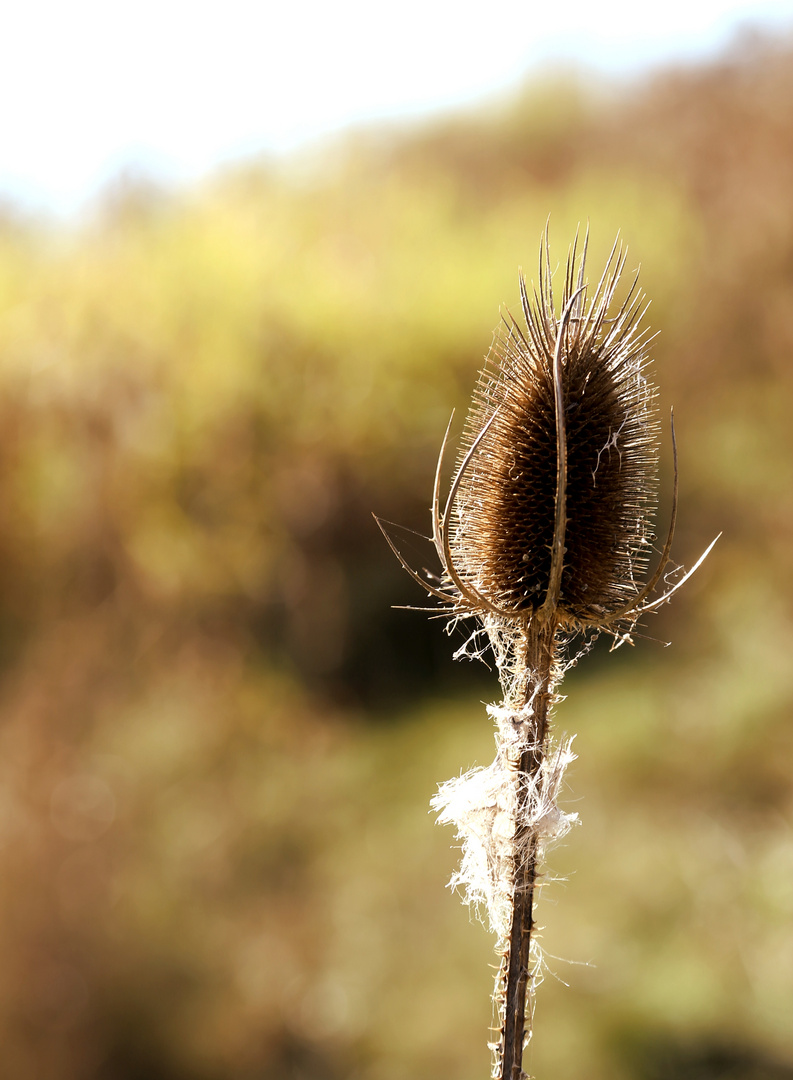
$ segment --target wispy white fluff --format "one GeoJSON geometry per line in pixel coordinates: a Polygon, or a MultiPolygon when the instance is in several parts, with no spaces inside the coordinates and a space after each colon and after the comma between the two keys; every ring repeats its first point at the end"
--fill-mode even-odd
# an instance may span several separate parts
{"type": "Polygon", "coordinates": [[[533,779],[516,771],[516,760],[523,748],[516,733],[513,713],[503,708],[490,706],[488,710],[498,724],[496,758],[489,766],[477,768],[441,784],[430,802],[440,824],[453,824],[462,843],[461,862],[449,885],[461,891],[464,902],[481,912],[484,907],[491,929],[501,941],[508,936],[512,914],[513,874],[514,860],[522,853],[516,850],[515,839],[519,826],[527,827],[521,838],[521,847],[527,850],[536,841],[539,856],[548,843],[565,835],[578,818],[577,814],[563,812],[556,803],[566,768],[576,757],[572,750],[572,738],[548,750],[537,777],[533,779]],[[528,799],[518,799],[521,784],[528,793],[528,799]]]}

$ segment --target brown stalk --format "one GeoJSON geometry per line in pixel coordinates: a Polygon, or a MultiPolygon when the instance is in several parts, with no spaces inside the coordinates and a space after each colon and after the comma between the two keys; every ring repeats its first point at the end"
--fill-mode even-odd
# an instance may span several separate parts
{"type": "Polygon", "coordinates": [[[500,974],[503,990],[503,1020],[499,1053],[499,1080],[519,1080],[522,1075],[522,1058],[527,1029],[526,1010],[530,1003],[532,974],[531,965],[531,947],[533,927],[534,896],[538,866],[538,843],[535,829],[530,825],[532,792],[536,789],[545,754],[556,664],[555,645],[557,628],[554,619],[546,620],[536,617],[527,627],[525,647],[526,682],[515,714],[523,715],[523,706],[531,705],[529,718],[524,723],[523,748],[517,763],[518,794],[513,862],[513,908],[511,925],[500,974]]]}

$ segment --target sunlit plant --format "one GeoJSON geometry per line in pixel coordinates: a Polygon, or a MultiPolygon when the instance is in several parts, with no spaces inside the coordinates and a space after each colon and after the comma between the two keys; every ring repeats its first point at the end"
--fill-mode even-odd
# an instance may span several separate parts
{"type": "Polygon", "coordinates": [[[504,701],[487,709],[496,725],[496,755],[493,763],[442,784],[432,802],[440,821],[455,824],[464,850],[454,881],[469,903],[485,906],[501,960],[494,991],[497,1018],[493,1076],[499,1080],[521,1080],[523,1050],[530,1036],[533,996],[543,968],[534,928],[535,895],[545,845],[566,833],[575,817],[558,808],[557,797],[567,765],[573,758],[570,740],[554,744],[549,725],[561,677],[600,633],[610,635],[614,647],[630,641],[640,618],[665,604],[707,556],[710,546],[688,574],[669,564],[677,511],[677,457],[672,426],[675,477],[669,528],[650,574],[658,493],[659,424],[655,388],[647,379],[649,332],[641,326],[646,307],[636,277],[619,303],[616,298],[627,255],[617,240],[594,288],[586,277],[587,240],[574,242],[568,256],[557,314],[547,230],[541,245],[538,282],[531,294],[520,277],[523,322],[504,316],[475,389],[447,499],[441,500],[443,467],[451,420],[440,452],[432,500],[432,539],[443,569],[439,576],[416,573],[386,536],[407,572],[439,603],[453,624],[472,616],[477,622],[464,651],[478,653],[490,644],[500,677],[504,701]]]}

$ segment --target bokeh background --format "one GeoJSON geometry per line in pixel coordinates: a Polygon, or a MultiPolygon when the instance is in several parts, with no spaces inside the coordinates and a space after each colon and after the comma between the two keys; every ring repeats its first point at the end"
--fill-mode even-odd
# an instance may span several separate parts
{"type": "Polygon", "coordinates": [[[526,1067],[544,1080],[790,1080],[793,1076],[793,499],[793,43],[788,36],[746,34],[716,56],[615,81],[572,69],[540,75],[494,102],[407,124],[370,125],[293,156],[249,160],[182,187],[128,175],[107,186],[80,215],[58,219],[7,203],[0,229],[0,1074],[15,1080],[468,1080],[488,1076],[492,939],[444,887],[457,860],[451,833],[434,825],[427,806],[437,783],[493,755],[492,731],[482,703],[499,698],[492,671],[450,658],[464,638],[444,635],[443,622],[390,606],[423,602],[377,533],[371,511],[406,526],[399,543],[415,564],[433,567],[425,535],[435,457],[451,408],[464,411],[501,305],[518,309],[517,266],[531,276],[545,219],[560,262],[579,222],[590,221],[593,276],[620,229],[648,296],[665,433],[662,518],[672,486],[667,414],[675,406],[682,494],[675,556],[689,566],[718,531],[724,534],[706,565],[630,648],[611,653],[602,641],[568,678],[556,730],[577,735],[564,805],[583,821],[551,855],[539,916],[548,963],[526,1067]]]}

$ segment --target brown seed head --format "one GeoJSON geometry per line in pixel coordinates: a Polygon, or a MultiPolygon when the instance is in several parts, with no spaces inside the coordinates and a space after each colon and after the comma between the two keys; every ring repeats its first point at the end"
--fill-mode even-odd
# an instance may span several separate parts
{"type": "Polygon", "coordinates": [[[575,242],[568,256],[560,312],[554,308],[547,230],[540,256],[539,283],[530,300],[522,276],[520,282],[525,329],[510,317],[503,320],[480,376],[465,426],[458,467],[443,509],[439,490],[448,429],[439,459],[433,495],[433,540],[443,568],[443,578],[435,585],[410,568],[380,519],[376,519],[402,566],[453,616],[482,615],[492,642],[507,625],[521,633],[536,614],[549,624],[574,632],[589,629],[610,631],[618,641],[627,640],[639,617],[665,604],[697,570],[719,539],[718,535],[694,565],[658,596],[652,595],[666,578],[677,513],[677,458],[672,425],[675,478],[669,529],[654,572],[646,582],[656,508],[659,431],[655,387],[646,379],[648,332],[640,328],[644,300],[635,279],[620,307],[614,301],[626,256],[616,241],[599,282],[593,289],[585,279],[586,239],[579,259],[575,242]]]}
{"type": "Polygon", "coordinates": [[[639,328],[643,300],[634,283],[621,307],[611,311],[625,256],[616,243],[599,284],[591,291],[585,279],[586,242],[579,260],[574,245],[568,258],[559,317],[555,314],[547,239],[541,250],[539,284],[531,299],[520,279],[525,329],[511,318],[505,319],[481,373],[465,426],[456,493],[448,517],[448,550],[463,591],[503,614],[529,615],[541,607],[572,628],[604,626],[638,597],[647,568],[657,496],[659,426],[653,386],[645,379],[647,334],[639,328]]]}

